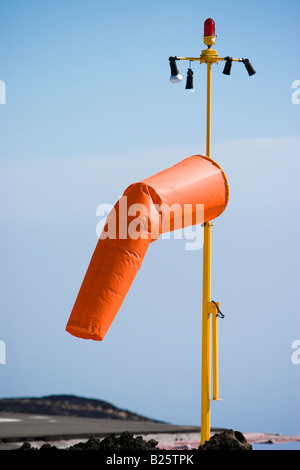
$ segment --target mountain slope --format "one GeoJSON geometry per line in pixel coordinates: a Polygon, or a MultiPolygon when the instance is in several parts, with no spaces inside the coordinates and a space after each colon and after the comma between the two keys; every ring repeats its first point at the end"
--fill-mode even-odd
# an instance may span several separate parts
{"type": "Polygon", "coordinates": [[[113,419],[135,421],[144,421],[159,422],[126,410],[117,408],[117,407],[105,401],[96,399],[92,399],[70,395],[50,395],[43,397],[15,398],[8,398],[0,399],[0,412],[23,413],[42,415],[73,416],[90,418],[113,419]]]}

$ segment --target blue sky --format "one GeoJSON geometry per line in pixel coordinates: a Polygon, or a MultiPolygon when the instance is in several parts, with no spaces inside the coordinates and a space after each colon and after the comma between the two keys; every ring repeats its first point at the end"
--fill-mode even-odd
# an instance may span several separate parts
{"type": "Polygon", "coordinates": [[[212,156],[223,168],[230,184],[230,200],[225,212],[214,223],[212,235],[212,299],[219,301],[226,318],[220,322],[220,401],[211,405],[211,424],[247,432],[300,433],[299,388],[300,365],[292,363],[292,342],[300,339],[299,320],[299,105],[292,103],[292,82],[299,79],[299,2],[246,2],[158,1],[0,1],[0,79],[6,84],[6,104],[0,104],[1,313],[0,318],[0,340],[6,344],[6,364],[0,364],[0,397],[36,396],[67,393],[102,399],[147,416],[179,424],[200,424],[202,251],[185,251],[184,240],[159,240],[151,246],[134,283],[105,340],[100,343],[77,339],[65,332],[65,326],[97,240],[97,207],[104,203],[114,204],[129,184],[145,178],[193,154],[205,154],[206,66],[194,63],[194,94],[185,90],[186,61],[178,64],[184,80],[178,85],[170,84],[168,56],[199,56],[203,46],[203,23],[209,16],[215,20],[219,56],[248,57],[258,73],[250,78],[241,63],[233,63],[231,76],[222,75],[223,63],[213,66],[212,89],[212,156]]]}

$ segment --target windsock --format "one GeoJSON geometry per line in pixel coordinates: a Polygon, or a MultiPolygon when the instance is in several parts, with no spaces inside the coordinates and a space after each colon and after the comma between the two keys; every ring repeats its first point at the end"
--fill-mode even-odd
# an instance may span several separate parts
{"type": "Polygon", "coordinates": [[[120,308],[141,266],[150,243],[158,239],[161,234],[212,220],[220,215],[226,208],[229,196],[229,188],[226,176],[220,166],[210,158],[200,155],[192,155],[173,166],[128,187],[108,215],[103,229],[96,246],[66,327],[66,331],[79,338],[102,341],[120,308]]]}

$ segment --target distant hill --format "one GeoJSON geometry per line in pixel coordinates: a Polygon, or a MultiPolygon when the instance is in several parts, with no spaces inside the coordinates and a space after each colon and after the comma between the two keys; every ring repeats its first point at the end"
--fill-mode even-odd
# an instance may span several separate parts
{"type": "Polygon", "coordinates": [[[72,416],[90,418],[111,419],[137,421],[160,422],[117,407],[105,401],[69,395],[51,395],[43,397],[11,398],[0,399],[0,412],[23,413],[41,415],[72,416]]]}

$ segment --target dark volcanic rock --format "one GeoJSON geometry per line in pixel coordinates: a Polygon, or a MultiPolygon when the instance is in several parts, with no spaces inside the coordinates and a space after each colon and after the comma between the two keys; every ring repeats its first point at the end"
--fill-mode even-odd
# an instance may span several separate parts
{"type": "Polygon", "coordinates": [[[152,450],[157,446],[158,442],[152,439],[148,441],[144,440],[142,436],[134,437],[132,433],[125,431],[119,437],[114,433],[110,434],[100,441],[99,439],[91,438],[85,443],[79,443],[67,449],[70,450],[94,450],[107,451],[130,450],[152,450]]]}
{"type": "MultiPolygon", "coordinates": [[[[80,442],[72,446],[62,450],[70,450],[74,451],[81,450],[93,450],[105,452],[127,450],[137,450],[141,451],[148,450],[154,450],[159,442],[152,439],[148,441],[144,440],[142,436],[135,437],[132,433],[125,431],[119,437],[115,433],[111,433],[102,440],[92,437],[85,442],[80,442]]],[[[48,443],[43,445],[39,449],[32,447],[29,442],[24,442],[22,446],[17,450],[28,451],[38,450],[41,451],[59,451],[60,449],[48,443]]]]}
{"type": "Polygon", "coordinates": [[[215,434],[207,441],[201,446],[199,446],[199,450],[243,450],[241,451],[248,450],[253,450],[251,444],[249,444],[244,436],[241,432],[230,429],[220,433],[215,434]]]}
{"type": "MultiPolygon", "coordinates": [[[[127,451],[128,450],[134,451],[157,450],[158,441],[152,439],[148,441],[144,440],[142,436],[135,437],[131,432],[127,431],[118,436],[114,433],[109,434],[102,440],[92,437],[85,442],[80,442],[74,445],[64,449],[60,449],[48,443],[42,445],[39,449],[31,446],[30,442],[24,442],[22,446],[16,450],[29,451],[68,451],[93,450],[105,452],[127,451]]],[[[203,445],[199,446],[198,450],[233,450],[237,451],[246,450],[252,450],[252,446],[247,441],[241,432],[230,430],[225,431],[214,435],[203,445]]]]}

